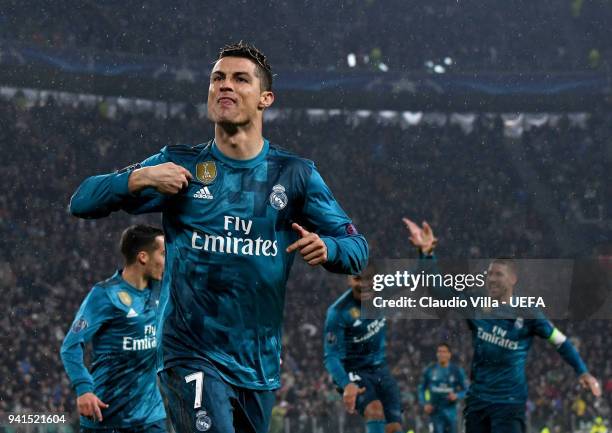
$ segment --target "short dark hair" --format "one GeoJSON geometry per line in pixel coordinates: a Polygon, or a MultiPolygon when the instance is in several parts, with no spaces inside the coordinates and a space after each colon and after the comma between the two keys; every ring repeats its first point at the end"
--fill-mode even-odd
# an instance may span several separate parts
{"type": "Polygon", "coordinates": [[[120,242],[120,249],[127,265],[134,263],[139,252],[144,251],[150,252],[155,249],[155,239],[159,236],[163,236],[164,234],[162,230],[153,226],[140,224],[130,226],[123,231],[120,242]]]}
{"type": "Polygon", "coordinates": [[[497,258],[492,261],[491,264],[502,265],[506,266],[515,276],[518,276],[518,267],[517,263],[514,259],[501,257],[502,258],[497,258]]]}
{"type": "Polygon", "coordinates": [[[442,347],[446,347],[449,352],[452,352],[451,348],[449,344],[445,342],[440,342],[442,343],[437,344],[436,349],[442,347]]]}
{"type": "Polygon", "coordinates": [[[225,57],[240,57],[250,59],[256,66],[256,72],[261,82],[261,88],[266,91],[272,91],[273,76],[271,68],[265,55],[261,51],[251,44],[240,41],[239,42],[226,45],[220,49],[218,57],[215,61],[216,62],[225,57]]]}

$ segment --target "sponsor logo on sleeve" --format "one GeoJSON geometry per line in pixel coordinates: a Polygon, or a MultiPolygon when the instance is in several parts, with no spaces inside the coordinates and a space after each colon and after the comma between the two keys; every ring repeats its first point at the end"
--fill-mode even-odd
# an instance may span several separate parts
{"type": "Polygon", "coordinates": [[[76,321],[75,322],[72,327],[72,331],[75,333],[78,333],[82,331],[88,327],[88,322],[83,318],[81,318],[76,321]]]}

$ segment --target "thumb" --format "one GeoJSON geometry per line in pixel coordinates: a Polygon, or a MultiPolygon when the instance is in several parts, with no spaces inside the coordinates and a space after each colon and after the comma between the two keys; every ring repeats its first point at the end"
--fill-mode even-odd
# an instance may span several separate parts
{"type": "Polygon", "coordinates": [[[292,229],[298,233],[301,238],[302,236],[302,238],[309,234],[309,232],[297,223],[293,223],[292,225],[292,229]]]}
{"type": "Polygon", "coordinates": [[[110,406],[99,399],[98,400],[98,404],[100,407],[107,408],[110,406]]]}

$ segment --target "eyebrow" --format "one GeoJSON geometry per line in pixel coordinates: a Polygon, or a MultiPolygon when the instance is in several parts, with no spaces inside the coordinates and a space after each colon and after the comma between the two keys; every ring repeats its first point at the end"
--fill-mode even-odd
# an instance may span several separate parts
{"type": "MultiPolygon", "coordinates": [[[[244,75],[251,76],[253,75],[246,71],[236,71],[238,72],[234,72],[231,74],[235,76],[238,75],[244,75]]],[[[223,75],[223,76],[227,75],[225,72],[221,71],[217,70],[219,71],[215,71],[210,75],[223,75]]]]}

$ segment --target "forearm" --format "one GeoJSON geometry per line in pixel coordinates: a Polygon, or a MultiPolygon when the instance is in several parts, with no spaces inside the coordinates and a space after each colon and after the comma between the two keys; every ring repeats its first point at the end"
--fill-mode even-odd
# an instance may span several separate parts
{"type": "Polygon", "coordinates": [[[83,362],[83,352],[80,344],[67,347],[62,347],[61,354],[62,361],[66,372],[76,392],[77,396],[81,395],[87,392],[93,392],[94,386],[93,379],[83,362]]]}
{"type": "Polygon", "coordinates": [[[588,368],[580,356],[578,352],[572,343],[567,338],[560,346],[557,350],[563,359],[573,368],[577,375],[580,375],[588,372],[588,368]]]}
{"type": "Polygon", "coordinates": [[[327,370],[332,377],[334,381],[340,388],[344,388],[347,384],[351,382],[347,373],[338,357],[328,355],[325,358],[324,363],[327,370]]]}
{"type": "Polygon", "coordinates": [[[323,264],[324,268],[331,272],[354,275],[358,275],[365,267],[367,263],[369,254],[367,242],[363,236],[358,235],[336,237],[320,236],[327,248],[327,261],[323,264]]]}

